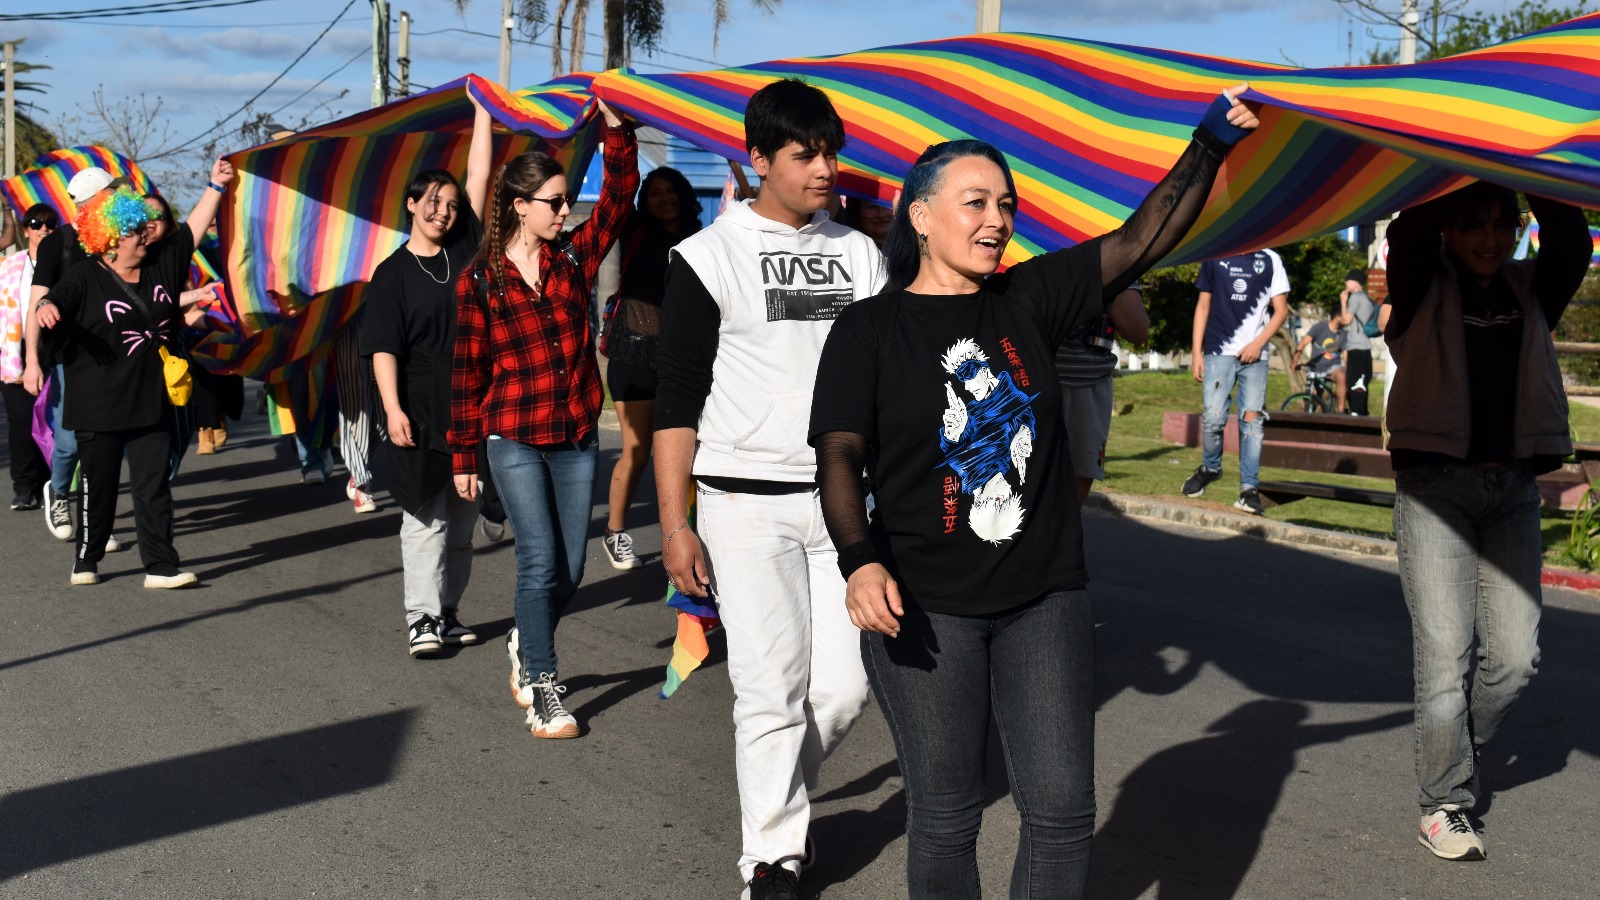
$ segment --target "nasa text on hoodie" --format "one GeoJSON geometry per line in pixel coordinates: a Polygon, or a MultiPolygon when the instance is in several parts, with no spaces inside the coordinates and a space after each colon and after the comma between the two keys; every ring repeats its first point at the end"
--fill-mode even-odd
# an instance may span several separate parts
{"type": "Polygon", "coordinates": [[[746,202],[733,205],[709,227],[679,243],[673,250],[689,264],[720,308],[717,353],[712,369],[712,386],[700,418],[693,475],[808,483],[815,479],[815,455],[806,438],[818,361],[829,329],[841,308],[881,291],[885,275],[880,252],[866,235],[834,222],[821,211],[799,230],[759,215],[746,202]]]}

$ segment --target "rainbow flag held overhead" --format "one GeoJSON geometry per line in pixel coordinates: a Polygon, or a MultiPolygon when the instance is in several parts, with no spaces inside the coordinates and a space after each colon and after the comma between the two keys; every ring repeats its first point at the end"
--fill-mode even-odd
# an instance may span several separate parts
{"type": "MultiPolygon", "coordinates": [[[[1589,229],[1593,250],[1591,260],[1591,267],[1600,267],[1600,229],[1591,225],[1589,229]]],[[[1524,237],[1524,244],[1536,253],[1540,245],[1539,235],[1539,226],[1537,222],[1533,222],[1528,227],[1524,237]]],[[[1519,248],[1519,256],[1524,255],[1524,248],[1519,248]]]]}
{"type": "Polygon", "coordinates": [[[21,174],[0,182],[0,191],[10,208],[20,213],[37,204],[44,203],[54,208],[64,222],[76,221],[77,207],[66,190],[72,176],[86,168],[99,167],[115,176],[128,178],[134,190],[141,194],[153,192],[153,184],[137,163],[104,147],[83,146],[51,151],[38,157],[30,168],[21,174]]]}
{"type": "Polygon", "coordinates": [[[469,94],[487,107],[500,130],[517,129],[495,139],[495,165],[532,148],[551,153],[572,171],[580,171],[598,142],[598,129],[588,127],[594,104],[586,77],[569,77],[542,87],[537,98],[512,94],[492,83],[470,75],[433,90],[229,156],[238,173],[219,214],[231,324],[195,349],[216,370],[269,379],[304,370],[301,360],[322,348],[360,313],[365,283],[379,262],[399,247],[408,235],[403,192],[416,171],[439,166],[464,177],[474,111],[469,94]]]}
{"type": "Polygon", "coordinates": [[[403,240],[403,183],[420,167],[439,165],[462,172],[475,96],[514,137],[496,141],[498,159],[534,146],[553,153],[577,173],[595,145],[595,96],[649,125],[731,159],[745,159],[741,112],[753,91],[778,77],[797,76],[827,91],[844,120],[849,142],[840,155],[840,190],[849,195],[891,202],[907,169],[929,143],[977,136],[999,147],[1010,159],[1021,201],[1005,264],[1114,230],[1173,165],[1208,104],[1226,87],[1249,80],[1245,99],[1260,104],[1263,125],[1225,161],[1204,213],[1165,263],[1172,264],[1284,243],[1375,220],[1480,177],[1590,207],[1600,207],[1600,14],[1591,14],[1493,47],[1415,65],[1306,69],[1036,34],[986,34],[695,73],[642,75],[623,70],[569,76],[513,94],[474,76],[230,157],[241,174],[221,213],[227,287],[238,340],[214,342],[222,368],[244,374],[293,368],[300,355],[320,346],[360,308],[359,283],[403,240]],[[323,303],[332,306],[292,329],[287,324],[323,303]]]}

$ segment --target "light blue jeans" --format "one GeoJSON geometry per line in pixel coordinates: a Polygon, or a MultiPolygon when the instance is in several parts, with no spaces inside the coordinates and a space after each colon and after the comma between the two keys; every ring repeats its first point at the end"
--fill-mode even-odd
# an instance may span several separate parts
{"type": "Polygon", "coordinates": [[[64,366],[58,363],[53,369],[50,387],[50,397],[54,450],[50,461],[52,492],[59,497],[65,497],[70,494],[78,460],[76,432],[64,428],[61,423],[64,403],[65,383],[64,366]]]}
{"type": "Polygon", "coordinates": [[[1232,393],[1239,416],[1240,477],[1241,487],[1258,487],[1268,366],[1265,355],[1252,364],[1242,364],[1236,356],[1211,354],[1203,358],[1203,388],[1202,443],[1204,468],[1221,472],[1225,428],[1229,411],[1229,398],[1232,393]],[[1254,420],[1246,421],[1246,412],[1255,412],[1254,420]]]}
{"type": "Polygon", "coordinates": [[[529,676],[537,680],[541,673],[558,673],[554,637],[556,626],[583,578],[598,456],[596,433],[582,441],[559,448],[543,448],[492,436],[488,442],[488,458],[495,482],[516,535],[516,574],[514,614],[523,661],[529,676]]]}
{"type": "Polygon", "coordinates": [[[1447,803],[1471,809],[1478,799],[1468,787],[1473,774],[1473,748],[1489,742],[1538,666],[1538,626],[1542,607],[1541,570],[1540,499],[1533,475],[1520,464],[1487,470],[1460,463],[1404,468],[1396,472],[1397,495],[1394,516],[1402,589],[1412,619],[1415,693],[1415,759],[1420,814],[1426,816],[1447,803]]]}

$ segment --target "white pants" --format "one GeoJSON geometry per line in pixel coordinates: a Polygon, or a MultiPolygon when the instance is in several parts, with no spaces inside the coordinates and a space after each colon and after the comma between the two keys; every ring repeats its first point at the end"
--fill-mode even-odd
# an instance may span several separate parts
{"type": "Polygon", "coordinates": [[[470,578],[472,563],[472,535],[478,513],[477,502],[460,497],[451,486],[441,491],[415,516],[403,510],[400,533],[404,579],[404,600],[409,624],[425,614],[437,618],[445,611],[457,609],[470,578]]]}
{"type": "Polygon", "coordinates": [[[699,487],[698,526],[728,644],[728,670],[735,696],[733,713],[743,846],[739,866],[742,880],[749,881],[757,863],[783,864],[797,873],[810,819],[808,791],[817,787],[820,765],[846,735],[867,704],[868,686],[861,655],[859,630],[851,623],[844,601],[845,583],[838,570],[836,552],[826,531],[817,491],[769,496],[725,493],[699,487]]]}

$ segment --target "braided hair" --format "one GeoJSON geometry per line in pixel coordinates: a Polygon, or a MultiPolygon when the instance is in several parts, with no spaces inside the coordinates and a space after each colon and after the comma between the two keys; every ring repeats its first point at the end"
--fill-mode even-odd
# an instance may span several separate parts
{"type": "Polygon", "coordinates": [[[514,205],[516,199],[531,200],[549,179],[564,174],[563,166],[548,154],[530,150],[514,158],[497,170],[493,179],[484,224],[484,235],[476,260],[487,264],[495,295],[504,297],[506,281],[504,260],[506,250],[518,231],[520,221],[514,205]]]}

